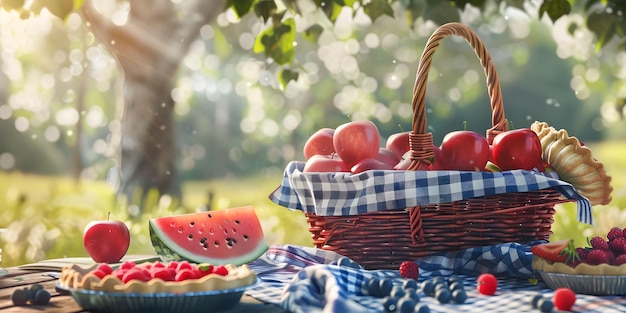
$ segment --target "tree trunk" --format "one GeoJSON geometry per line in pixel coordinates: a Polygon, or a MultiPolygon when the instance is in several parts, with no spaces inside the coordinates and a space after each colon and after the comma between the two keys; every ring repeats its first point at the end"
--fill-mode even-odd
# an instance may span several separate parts
{"type": "Polygon", "coordinates": [[[130,9],[127,21],[124,25],[117,25],[97,11],[92,0],[87,0],[83,6],[82,13],[95,35],[108,49],[118,62],[124,74],[124,107],[120,148],[120,160],[118,193],[130,196],[138,189],[144,193],[154,188],[161,194],[180,196],[180,187],[177,183],[176,161],[177,149],[175,140],[174,113],[174,102],[170,94],[176,82],[176,73],[191,44],[198,37],[200,28],[213,20],[223,9],[223,1],[189,0],[176,4],[169,0],[155,0],[149,1],[129,0],[130,9]]]}

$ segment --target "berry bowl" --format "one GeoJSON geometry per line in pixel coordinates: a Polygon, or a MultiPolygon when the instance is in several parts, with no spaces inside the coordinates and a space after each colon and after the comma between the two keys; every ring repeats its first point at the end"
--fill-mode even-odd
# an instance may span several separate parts
{"type": "Polygon", "coordinates": [[[84,309],[88,311],[101,312],[136,313],[169,313],[173,312],[190,313],[201,312],[209,308],[214,312],[225,311],[237,305],[246,289],[253,285],[230,289],[177,293],[133,293],[111,292],[71,288],[62,286],[57,283],[57,290],[69,292],[77,303],[84,309]]]}
{"type": "Polygon", "coordinates": [[[626,276],[620,275],[611,275],[607,276],[603,275],[590,275],[568,274],[539,271],[541,277],[548,287],[555,289],[561,287],[565,287],[569,288],[576,293],[601,296],[616,295],[626,295],[626,276]]]}

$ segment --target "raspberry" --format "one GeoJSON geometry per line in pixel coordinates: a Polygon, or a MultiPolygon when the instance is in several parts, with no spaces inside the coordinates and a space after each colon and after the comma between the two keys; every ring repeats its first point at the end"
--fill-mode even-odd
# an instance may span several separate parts
{"type": "Polygon", "coordinates": [[[614,265],[618,265],[625,264],[626,262],[626,254],[622,254],[622,255],[617,256],[613,262],[614,265]]]}
{"type": "Polygon", "coordinates": [[[626,252],[626,238],[622,237],[617,237],[609,241],[608,245],[610,249],[611,250],[617,254],[621,254],[625,252],[626,252]]]}
{"type": "Polygon", "coordinates": [[[419,276],[419,267],[416,262],[404,261],[406,262],[402,262],[399,268],[400,275],[403,277],[417,280],[419,276]]]}
{"type": "Polygon", "coordinates": [[[580,247],[576,248],[576,253],[577,251],[580,260],[584,260],[588,257],[587,256],[591,250],[586,248],[585,248],[580,247]]]}
{"type": "Polygon", "coordinates": [[[624,237],[623,230],[619,227],[612,227],[609,231],[607,235],[608,240],[610,241],[616,238],[622,238],[624,237]]]}
{"type": "Polygon", "coordinates": [[[590,244],[594,249],[604,250],[608,250],[609,249],[608,242],[601,237],[600,236],[596,236],[592,238],[591,237],[590,244]]]}
{"type": "Polygon", "coordinates": [[[602,250],[593,250],[591,251],[590,251],[586,259],[586,263],[593,265],[596,265],[604,263],[608,263],[608,257],[606,251],[602,250]]]}

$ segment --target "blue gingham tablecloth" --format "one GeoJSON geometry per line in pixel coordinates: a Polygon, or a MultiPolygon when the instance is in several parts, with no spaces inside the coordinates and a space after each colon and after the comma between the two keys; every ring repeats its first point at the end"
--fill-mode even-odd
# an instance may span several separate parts
{"type": "Polygon", "coordinates": [[[577,192],[571,184],[558,179],[555,172],[544,172],[521,170],[498,172],[440,171],[394,171],[372,170],[357,174],[345,173],[303,173],[304,162],[292,161],[286,166],[281,184],[269,197],[275,203],[284,207],[324,216],[337,216],[354,215],[385,210],[405,209],[419,205],[445,203],[477,197],[514,192],[526,192],[550,188],[558,190],[563,196],[577,202],[577,221],[593,224],[591,205],[587,198],[577,192]]]}
{"type": "MultiPolygon", "coordinates": [[[[248,265],[258,275],[259,283],[245,293],[264,302],[277,304],[289,311],[297,313],[338,312],[384,312],[382,299],[365,295],[361,288],[362,282],[370,278],[391,278],[395,285],[401,285],[402,279],[397,270],[366,270],[329,264],[342,256],[333,252],[314,248],[288,245],[273,246],[259,258],[248,265]]],[[[437,276],[454,276],[462,279],[469,299],[463,304],[440,304],[434,297],[428,297],[420,291],[421,303],[426,303],[432,312],[540,312],[531,306],[530,299],[535,295],[539,294],[551,300],[553,293],[541,280],[536,285],[529,282],[528,277],[534,277],[529,273],[523,273],[531,259],[530,246],[508,243],[495,246],[469,249],[450,255],[431,256],[417,260],[420,267],[419,283],[437,276]],[[498,290],[494,296],[480,295],[476,290],[476,275],[468,274],[482,271],[494,273],[498,278],[498,290]]],[[[608,313],[615,312],[626,312],[626,298],[617,296],[595,296],[579,294],[572,312],[608,313]]]]}

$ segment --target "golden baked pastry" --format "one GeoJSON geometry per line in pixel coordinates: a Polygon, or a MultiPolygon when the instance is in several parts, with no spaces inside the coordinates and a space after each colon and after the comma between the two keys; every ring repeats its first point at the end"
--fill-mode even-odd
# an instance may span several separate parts
{"type": "Polygon", "coordinates": [[[626,275],[626,264],[616,265],[603,264],[595,265],[584,263],[580,263],[573,267],[562,262],[552,262],[535,256],[532,262],[532,266],[534,270],[552,273],[584,275],[611,276],[621,276],[626,275]]]}
{"type": "Polygon", "coordinates": [[[558,174],[560,179],[573,185],[579,193],[587,197],[592,205],[601,204],[608,204],[611,200],[611,193],[613,189],[611,185],[611,177],[607,175],[603,164],[593,157],[591,149],[582,145],[576,137],[569,136],[565,129],[557,130],[547,124],[548,123],[535,121],[530,128],[537,134],[541,141],[542,147],[542,158],[552,166],[558,174]]]}
{"type": "MultiPolygon", "coordinates": [[[[250,270],[247,265],[236,266],[232,265],[226,265],[225,267],[228,271],[227,275],[222,275],[215,273],[208,274],[198,278],[192,278],[179,281],[167,281],[157,278],[153,278],[146,281],[135,279],[130,280],[125,283],[113,274],[108,274],[101,278],[93,272],[98,268],[99,264],[95,264],[88,267],[82,267],[76,264],[72,264],[63,268],[59,280],[59,285],[66,288],[81,289],[123,293],[180,293],[230,289],[248,286],[254,284],[257,280],[256,274],[250,270]]],[[[140,266],[147,266],[143,264],[140,266]]]]}

